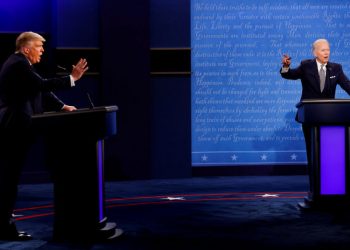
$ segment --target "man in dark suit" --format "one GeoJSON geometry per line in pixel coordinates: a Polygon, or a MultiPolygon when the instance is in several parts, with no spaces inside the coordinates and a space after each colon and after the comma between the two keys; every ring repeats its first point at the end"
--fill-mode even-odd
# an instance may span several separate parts
{"type": "MultiPolygon", "coordinates": [[[[330,53],[330,47],[328,41],[325,39],[318,39],[313,43],[312,48],[314,59],[305,60],[295,69],[290,68],[291,60],[288,55],[284,55],[282,59],[282,64],[283,66],[280,71],[282,78],[294,80],[300,79],[302,84],[302,89],[301,100],[310,99],[330,99],[335,98],[337,84],[350,95],[350,81],[344,73],[341,65],[329,61],[330,53]]],[[[303,131],[305,139],[308,163],[310,164],[311,160],[311,129],[309,126],[303,125],[303,131]]]]}
{"type": "Polygon", "coordinates": [[[74,66],[70,75],[58,78],[45,79],[35,72],[33,65],[40,62],[44,50],[43,46],[45,39],[39,34],[32,32],[24,32],[17,37],[16,42],[16,51],[4,63],[0,72],[0,240],[28,240],[32,238],[29,234],[17,230],[12,218],[14,208],[17,194],[17,188],[20,175],[27,153],[33,141],[34,136],[31,130],[31,116],[46,111],[73,111],[77,108],[65,104],[50,91],[68,88],[75,86],[75,81],[79,80],[88,68],[86,60],[82,59],[74,66]]]}

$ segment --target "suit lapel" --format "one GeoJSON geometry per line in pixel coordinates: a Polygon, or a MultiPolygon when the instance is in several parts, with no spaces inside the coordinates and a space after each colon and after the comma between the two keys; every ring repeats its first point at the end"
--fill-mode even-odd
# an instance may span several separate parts
{"type": "MultiPolygon", "coordinates": [[[[312,65],[312,72],[314,76],[315,82],[314,80],[315,85],[315,89],[317,89],[319,93],[321,93],[320,86],[320,81],[318,69],[316,59],[314,59],[312,65]]],[[[327,73],[326,76],[327,78],[327,73]]]]}
{"type": "Polygon", "coordinates": [[[326,88],[331,86],[330,76],[332,76],[332,63],[328,62],[327,64],[326,71],[326,75],[325,88],[326,90],[326,88]]]}
{"type": "MultiPolygon", "coordinates": [[[[29,100],[32,109],[32,113],[37,114],[39,114],[43,112],[42,101],[42,97],[41,92],[39,92],[29,100]]],[[[33,74],[37,74],[37,73],[34,67],[23,54],[19,53],[18,54],[25,59],[28,64],[28,65],[33,73],[33,74]]]]}

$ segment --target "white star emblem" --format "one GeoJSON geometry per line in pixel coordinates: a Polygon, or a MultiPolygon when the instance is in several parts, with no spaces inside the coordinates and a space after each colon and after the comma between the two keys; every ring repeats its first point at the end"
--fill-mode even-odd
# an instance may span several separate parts
{"type": "Polygon", "coordinates": [[[16,214],[12,214],[13,219],[14,218],[18,217],[22,217],[24,215],[16,214]]]}
{"type": "Polygon", "coordinates": [[[171,201],[176,200],[185,200],[185,198],[183,197],[167,197],[163,198],[160,199],[162,199],[171,201]]]}
{"type": "Polygon", "coordinates": [[[297,159],[297,155],[294,153],[290,156],[291,158],[291,160],[296,160],[297,159]]]}
{"type": "Polygon", "coordinates": [[[208,157],[206,155],[202,155],[202,157],[201,155],[202,161],[207,161],[208,157]]]}
{"type": "Polygon", "coordinates": [[[267,160],[267,156],[268,155],[264,154],[260,156],[262,161],[263,161],[267,160]]]}
{"type": "Polygon", "coordinates": [[[231,156],[232,161],[236,161],[238,157],[238,156],[234,154],[234,155],[231,156]]]}
{"type": "Polygon", "coordinates": [[[264,194],[262,195],[255,195],[263,198],[276,198],[280,196],[277,194],[264,194]]]}

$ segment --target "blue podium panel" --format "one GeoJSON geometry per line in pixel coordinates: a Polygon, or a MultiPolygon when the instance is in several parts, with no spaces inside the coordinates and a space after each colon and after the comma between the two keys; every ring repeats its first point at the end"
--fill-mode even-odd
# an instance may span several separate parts
{"type": "Polygon", "coordinates": [[[320,126],[320,185],[320,191],[321,195],[345,195],[346,193],[345,179],[346,175],[346,163],[345,144],[346,140],[345,133],[345,127],[337,126],[320,126]]]}

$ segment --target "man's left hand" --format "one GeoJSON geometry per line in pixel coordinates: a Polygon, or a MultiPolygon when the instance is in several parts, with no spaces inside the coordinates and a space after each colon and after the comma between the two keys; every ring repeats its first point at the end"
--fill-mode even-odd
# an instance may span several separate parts
{"type": "Polygon", "coordinates": [[[73,70],[72,68],[71,76],[72,76],[74,81],[75,81],[79,80],[88,69],[87,63],[86,59],[80,59],[76,65],[73,65],[73,70]]]}

